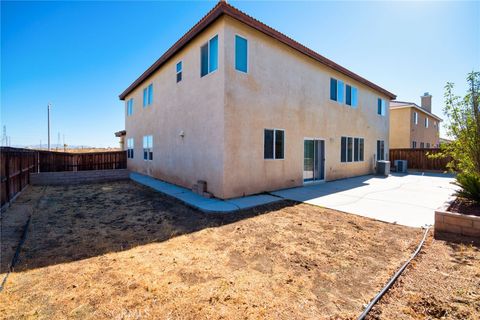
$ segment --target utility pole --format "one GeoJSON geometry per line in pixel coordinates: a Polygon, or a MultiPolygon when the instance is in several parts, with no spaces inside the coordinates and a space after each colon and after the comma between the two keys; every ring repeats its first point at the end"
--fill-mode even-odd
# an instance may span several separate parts
{"type": "Polygon", "coordinates": [[[51,103],[48,103],[47,109],[47,113],[48,129],[48,151],[50,151],[50,115],[51,103]]]}

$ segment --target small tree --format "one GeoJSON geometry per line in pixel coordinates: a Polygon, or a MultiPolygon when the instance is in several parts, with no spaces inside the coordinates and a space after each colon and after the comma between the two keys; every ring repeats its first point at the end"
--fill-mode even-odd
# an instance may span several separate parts
{"type": "Polygon", "coordinates": [[[466,96],[462,98],[453,93],[454,84],[449,82],[445,87],[445,105],[444,112],[448,119],[445,126],[448,136],[453,138],[453,142],[442,145],[442,155],[449,156],[453,159],[449,164],[449,169],[456,168],[460,173],[480,175],[480,72],[473,72],[468,75],[467,79],[469,86],[466,96]]]}
{"type": "Polygon", "coordinates": [[[457,194],[461,197],[467,198],[474,201],[480,202],[480,72],[473,72],[468,75],[467,79],[469,86],[467,94],[462,98],[453,94],[454,84],[449,82],[445,87],[445,105],[444,112],[447,116],[448,120],[445,125],[448,135],[453,138],[453,142],[442,145],[442,156],[450,156],[453,160],[447,165],[452,171],[454,168],[459,172],[456,184],[462,188],[457,194]]]}

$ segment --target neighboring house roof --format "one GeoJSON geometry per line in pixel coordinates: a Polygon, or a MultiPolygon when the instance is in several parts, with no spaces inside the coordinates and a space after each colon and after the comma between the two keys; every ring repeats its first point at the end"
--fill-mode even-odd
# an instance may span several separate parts
{"type": "Polygon", "coordinates": [[[442,119],[434,114],[423,108],[412,102],[394,101],[390,101],[390,109],[396,109],[409,108],[413,108],[417,109],[422,112],[436,119],[440,122],[443,121],[442,119]]]}
{"type": "Polygon", "coordinates": [[[126,135],[126,130],[120,130],[122,131],[115,132],[115,136],[117,137],[121,137],[126,135]]]}
{"type": "Polygon", "coordinates": [[[319,54],[295,41],[287,36],[275,30],[223,1],[220,2],[171,47],[151,66],[124,91],[119,95],[120,100],[124,100],[127,95],[140,85],[145,80],[170,59],[174,55],[185,46],[194,38],[220,17],[224,15],[231,17],[267,35],[321,63],[375,90],[384,94],[390,98],[395,99],[396,95],[367,80],[319,54]]]}

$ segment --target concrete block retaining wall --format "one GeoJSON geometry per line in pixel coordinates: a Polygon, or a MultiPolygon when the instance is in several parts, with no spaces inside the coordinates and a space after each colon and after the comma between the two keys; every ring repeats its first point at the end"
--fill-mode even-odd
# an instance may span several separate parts
{"type": "Polygon", "coordinates": [[[451,203],[447,203],[441,208],[435,211],[435,224],[434,226],[435,234],[440,233],[450,233],[474,237],[480,237],[480,216],[466,215],[450,212],[447,210],[451,203]]]}
{"type": "Polygon", "coordinates": [[[30,175],[30,183],[33,185],[63,185],[74,184],[89,183],[104,182],[129,179],[129,171],[126,169],[116,169],[114,170],[101,170],[79,171],[50,172],[34,173],[30,175]]]}

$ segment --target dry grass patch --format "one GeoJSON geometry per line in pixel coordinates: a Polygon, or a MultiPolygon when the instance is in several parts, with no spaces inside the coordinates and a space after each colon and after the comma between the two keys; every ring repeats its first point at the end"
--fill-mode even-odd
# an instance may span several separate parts
{"type": "Polygon", "coordinates": [[[372,311],[369,319],[473,319],[480,319],[480,240],[453,237],[449,237],[444,240],[429,239],[426,247],[421,254],[402,275],[394,286],[372,311]]]}
{"type": "MultiPolygon", "coordinates": [[[[7,319],[58,319],[71,318],[94,319],[328,319],[353,319],[412,252],[422,235],[419,229],[397,226],[318,207],[286,201],[239,213],[223,215],[206,215],[149,189],[128,181],[112,183],[47,188],[33,216],[31,230],[22,254],[22,261],[0,295],[0,314],[7,319]]],[[[33,187],[21,196],[24,200],[38,195],[41,189],[33,187]]]]}

